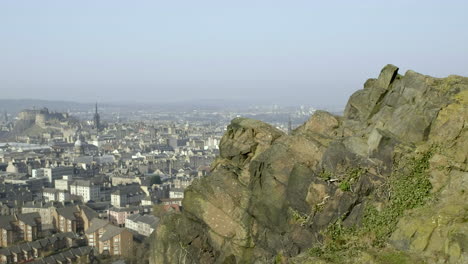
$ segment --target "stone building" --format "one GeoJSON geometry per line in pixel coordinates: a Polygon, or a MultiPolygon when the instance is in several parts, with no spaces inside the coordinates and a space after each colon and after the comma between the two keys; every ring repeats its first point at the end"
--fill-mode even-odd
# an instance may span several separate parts
{"type": "Polygon", "coordinates": [[[71,183],[70,188],[70,194],[80,196],[83,198],[83,202],[93,201],[97,201],[100,199],[100,195],[101,185],[95,183],[89,180],[76,180],[71,183]]]}
{"type": "Polygon", "coordinates": [[[118,255],[127,256],[131,256],[133,252],[133,237],[132,233],[124,228],[120,228],[115,226],[104,220],[98,219],[93,219],[89,228],[85,232],[87,240],[89,246],[96,248],[99,254],[108,254],[112,256],[118,255]]]}
{"type": "Polygon", "coordinates": [[[20,214],[7,216],[0,216],[0,244],[3,248],[11,245],[16,242],[21,241],[32,241],[36,239],[40,235],[42,231],[41,218],[39,213],[28,213],[24,214],[20,214]]]}
{"type": "Polygon", "coordinates": [[[89,227],[91,220],[98,217],[98,214],[93,210],[88,207],[83,205],[77,206],[70,206],[56,209],[54,216],[54,220],[55,226],[57,231],[64,232],[68,232],[81,233],[89,227]]]}

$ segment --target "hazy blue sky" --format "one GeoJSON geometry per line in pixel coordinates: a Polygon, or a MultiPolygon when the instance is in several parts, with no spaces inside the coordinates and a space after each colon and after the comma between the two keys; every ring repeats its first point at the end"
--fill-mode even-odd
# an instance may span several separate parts
{"type": "Polygon", "coordinates": [[[377,76],[381,68],[388,62],[399,66],[402,72],[411,69],[427,74],[441,77],[451,74],[468,75],[468,1],[361,1],[296,1],[292,0],[236,1],[142,1],[94,0],[90,1],[0,0],[0,98],[31,98],[85,101],[136,101],[153,102],[198,99],[245,99],[279,103],[321,105],[327,104],[342,105],[353,91],[360,89],[367,78],[377,76]]]}

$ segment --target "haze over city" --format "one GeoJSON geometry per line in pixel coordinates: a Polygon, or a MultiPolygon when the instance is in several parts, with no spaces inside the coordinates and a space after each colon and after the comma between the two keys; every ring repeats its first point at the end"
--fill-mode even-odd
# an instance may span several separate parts
{"type": "Polygon", "coordinates": [[[466,1],[394,1],[237,1],[72,1],[17,1],[0,2],[0,90],[2,99],[37,99],[88,102],[142,102],[151,103],[221,99],[257,103],[271,103],[291,105],[344,105],[350,94],[359,89],[367,78],[378,75],[378,71],[387,63],[398,65],[402,74],[408,69],[415,69],[426,74],[441,77],[451,74],[467,75],[468,48],[468,21],[465,17],[468,5],[466,1]]]}

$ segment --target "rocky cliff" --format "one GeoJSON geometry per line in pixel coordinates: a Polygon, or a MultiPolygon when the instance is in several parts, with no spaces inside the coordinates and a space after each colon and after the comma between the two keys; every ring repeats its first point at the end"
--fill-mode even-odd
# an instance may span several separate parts
{"type": "Polygon", "coordinates": [[[424,263],[468,263],[468,257],[468,182],[468,78],[457,76],[435,78],[410,71],[400,75],[396,66],[386,65],[377,79],[370,79],[349,99],[343,116],[336,116],[319,110],[304,124],[288,135],[263,122],[242,118],[233,119],[220,144],[220,157],[213,163],[211,175],[196,181],[186,190],[183,202],[184,213],[167,215],[152,239],[151,263],[424,263]]]}

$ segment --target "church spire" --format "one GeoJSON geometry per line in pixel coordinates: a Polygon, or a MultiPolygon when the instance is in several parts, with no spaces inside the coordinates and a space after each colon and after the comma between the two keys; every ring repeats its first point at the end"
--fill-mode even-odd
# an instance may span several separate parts
{"type": "Polygon", "coordinates": [[[94,120],[94,125],[96,129],[97,133],[99,133],[100,127],[100,116],[98,112],[98,105],[96,101],[95,108],[94,120]]]}

